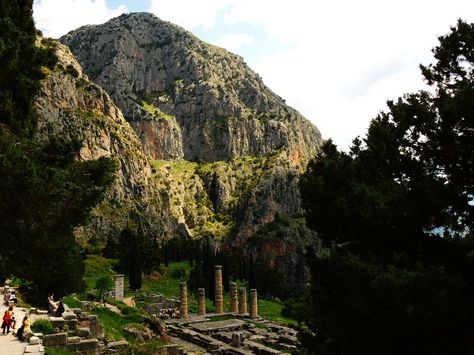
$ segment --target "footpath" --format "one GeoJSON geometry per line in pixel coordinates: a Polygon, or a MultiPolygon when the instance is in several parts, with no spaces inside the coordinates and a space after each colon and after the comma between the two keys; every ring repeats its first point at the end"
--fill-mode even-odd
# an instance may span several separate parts
{"type": "MultiPolygon", "coordinates": [[[[28,310],[24,308],[14,306],[14,314],[16,321],[16,329],[10,329],[10,333],[3,335],[0,331],[0,355],[23,355],[28,343],[19,341],[18,338],[13,335],[13,331],[18,329],[21,325],[23,318],[28,310]]],[[[3,299],[4,299],[3,288],[0,292],[0,313],[3,319],[3,314],[8,308],[8,306],[4,304],[3,299]]]]}

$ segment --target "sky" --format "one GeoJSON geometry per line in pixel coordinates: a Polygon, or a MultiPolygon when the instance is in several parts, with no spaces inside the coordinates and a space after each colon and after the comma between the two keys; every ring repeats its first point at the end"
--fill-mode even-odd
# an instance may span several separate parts
{"type": "Polygon", "coordinates": [[[364,136],[371,119],[386,108],[386,100],[393,100],[406,93],[426,88],[419,69],[419,64],[430,64],[433,60],[431,50],[437,43],[438,36],[446,34],[459,18],[469,22],[474,22],[474,1],[470,0],[331,0],[161,0],[34,0],[34,16],[37,26],[47,36],[56,38],[84,24],[99,24],[126,12],[149,11],[162,19],[180,25],[205,41],[225,48],[242,56],[252,69],[258,72],[269,87],[318,127],[325,139],[331,138],[341,149],[348,149],[355,136],[364,136]]]}

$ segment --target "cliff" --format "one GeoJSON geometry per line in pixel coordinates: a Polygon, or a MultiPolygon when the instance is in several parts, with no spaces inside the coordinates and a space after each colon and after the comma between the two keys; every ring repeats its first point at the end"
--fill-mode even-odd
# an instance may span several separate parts
{"type": "Polygon", "coordinates": [[[52,136],[60,136],[81,142],[82,146],[77,158],[83,160],[96,159],[103,156],[112,157],[119,163],[116,179],[105,200],[95,208],[89,225],[78,229],[76,233],[78,237],[87,240],[96,237],[102,240],[109,236],[117,236],[126,225],[131,211],[140,211],[146,218],[147,223],[143,227],[151,234],[159,233],[166,224],[173,225],[166,217],[166,209],[163,208],[159,192],[154,186],[149,161],[135,133],[123,116],[120,109],[113,103],[109,96],[102,88],[91,82],[67,47],[48,39],[42,39],[37,45],[54,47],[59,60],[53,71],[44,68],[46,76],[42,83],[35,105],[38,115],[37,140],[45,140],[52,136]]]}
{"type": "Polygon", "coordinates": [[[245,64],[242,58],[223,49],[207,44],[181,28],[147,13],[135,13],[120,16],[100,26],[85,26],[69,33],[61,38],[61,42],[69,46],[92,80],[108,91],[138,134],[147,153],[154,159],[182,159],[208,162],[243,156],[262,156],[284,148],[295,162],[314,154],[321,139],[318,130],[295,110],[285,104],[284,100],[265,86],[260,77],[245,64]]]}
{"type": "MultiPolygon", "coordinates": [[[[124,211],[135,209],[149,212],[139,223],[146,223],[151,237],[167,238],[179,235],[189,238],[212,237],[217,247],[237,249],[248,255],[259,257],[271,266],[285,272],[294,281],[302,282],[302,256],[306,246],[314,242],[314,236],[301,221],[302,211],[297,183],[300,174],[321,143],[320,133],[313,125],[264,85],[260,77],[245,64],[242,58],[223,49],[207,44],[181,28],[145,13],[121,15],[103,25],[82,27],[61,38],[61,42],[69,46],[89,77],[107,91],[122,111],[123,115],[100,88],[90,82],[77,64],[78,78],[50,77],[47,82],[57,80],[63,85],[69,81],[70,90],[76,89],[68,113],[43,114],[62,123],[53,125],[70,132],[86,131],[83,158],[115,153],[122,161],[118,182],[108,201],[95,210],[96,219],[82,234],[118,231],[123,223],[121,213],[122,199],[138,203],[139,207],[132,207],[127,202],[124,211]],[[105,133],[92,124],[80,123],[82,128],[68,126],[69,117],[74,114],[74,109],[110,117],[105,133]],[[92,104],[87,100],[95,89],[99,93],[92,104]],[[127,136],[114,135],[118,124],[127,136]],[[130,149],[121,148],[123,138],[130,149]],[[95,88],[82,90],[81,85],[95,88]]],[[[59,105],[62,97],[70,94],[58,92],[59,98],[48,96],[52,106],[59,105]]]]}

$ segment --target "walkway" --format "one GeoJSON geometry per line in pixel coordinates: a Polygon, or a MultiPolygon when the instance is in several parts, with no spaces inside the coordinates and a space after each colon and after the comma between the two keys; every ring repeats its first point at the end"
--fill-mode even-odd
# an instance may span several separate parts
{"type": "MultiPolygon", "coordinates": [[[[19,341],[16,337],[12,335],[12,330],[9,331],[11,333],[3,335],[0,331],[0,355],[23,355],[26,347],[27,343],[19,341]]],[[[16,329],[21,326],[21,323],[25,314],[27,310],[24,308],[14,307],[14,315],[17,322],[16,325],[16,329]]],[[[3,302],[4,297],[3,290],[0,290],[0,313],[2,317],[6,309],[8,308],[3,302]]]]}

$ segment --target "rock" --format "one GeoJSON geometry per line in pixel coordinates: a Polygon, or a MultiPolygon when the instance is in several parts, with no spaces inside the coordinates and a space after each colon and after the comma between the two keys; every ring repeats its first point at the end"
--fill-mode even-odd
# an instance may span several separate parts
{"type": "Polygon", "coordinates": [[[43,345],[46,346],[55,346],[66,345],[67,341],[67,333],[59,333],[57,334],[48,334],[43,336],[43,345]]]}
{"type": "Polygon", "coordinates": [[[36,336],[32,336],[29,340],[29,344],[32,345],[36,345],[40,344],[40,339],[36,336]]]}
{"type": "Polygon", "coordinates": [[[152,338],[152,331],[146,327],[140,324],[133,323],[131,324],[127,324],[123,329],[123,331],[132,337],[136,340],[140,341],[144,341],[148,340],[152,338]]]}

